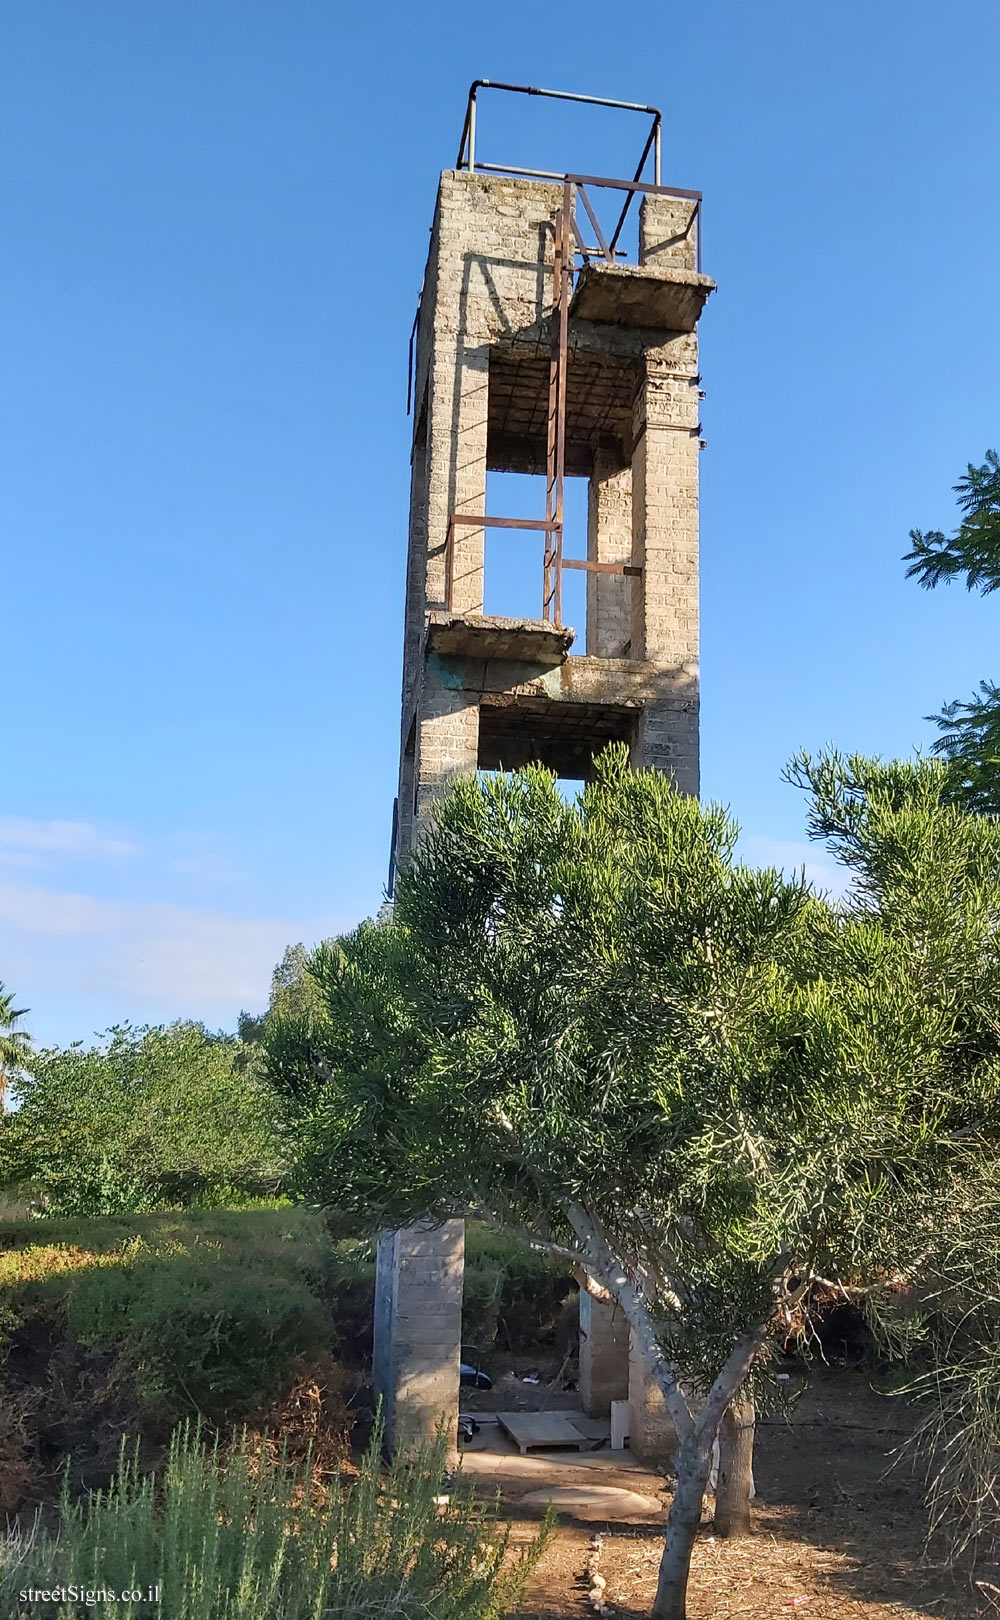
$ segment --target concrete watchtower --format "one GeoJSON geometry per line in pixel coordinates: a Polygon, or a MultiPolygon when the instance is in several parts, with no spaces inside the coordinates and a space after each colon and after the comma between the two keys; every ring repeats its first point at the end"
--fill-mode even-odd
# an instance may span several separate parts
{"type": "MultiPolygon", "coordinates": [[[[417,325],[412,391],[414,424],[405,619],[400,770],[393,859],[410,849],[428,804],[454,774],[541,762],[566,779],[587,779],[595,754],[614,738],[628,743],[635,764],[667,771],[683,793],[698,792],[698,318],[714,284],[700,269],[700,194],[660,185],[660,115],[654,108],[630,107],[652,119],[645,148],[632,180],[511,170],[476,160],[477,83],[472,87],[457,167],[442,174],[417,325]],[[484,546],[512,528],[536,530],[539,542],[539,598],[516,619],[484,615],[484,546]],[[487,512],[487,470],[546,474],[545,510],[531,521],[487,512]],[[572,475],[589,479],[586,557],[570,557],[564,544],[564,485],[572,475]],[[562,623],[563,570],[586,571],[585,639],[562,623]],[[638,238],[629,263],[624,245],[638,215],[638,238]]],[[[389,1444],[406,1444],[457,1414],[463,1247],[463,1223],[386,1234],[379,1247],[374,1378],[384,1398],[389,1444]]]]}

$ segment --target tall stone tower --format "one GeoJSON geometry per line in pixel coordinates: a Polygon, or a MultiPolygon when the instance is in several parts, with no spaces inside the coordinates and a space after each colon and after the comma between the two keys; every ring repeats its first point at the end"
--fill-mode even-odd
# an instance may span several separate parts
{"type": "MultiPolygon", "coordinates": [[[[634,107],[653,121],[634,180],[514,171],[475,160],[479,81],[472,89],[458,166],[441,176],[417,326],[412,388],[414,422],[404,642],[401,747],[394,858],[406,857],[430,802],[455,774],[541,762],[566,779],[587,779],[595,755],[612,739],[627,742],[634,763],[668,772],[682,793],[698,792],[698,318],[714,283],[699,270],[700,196],[660,185],[658,112],[634,107]],[[516,619],[484,614],[484,547],[509,543],[511,528],[538,532],[538,590],[516,619]],[[545,474],[545,508],[531,521],[487,509],[487,471],[545,474]],[[564,529],[564,488],[569,476],[589,480],[586,548],[564,529]],[[586,621],[582,635],[562,622],[562,577],[566,568],[586,571],[586,621]],[[652,158],[653,178],[640,179],[652,158]]],[[[376,1308],[375,1378],[384,1400],[389,1444],[406,1444],[457,1414],[463,1243],[462,1222],[387,1234],[380,1246],[376,1308]]]]}

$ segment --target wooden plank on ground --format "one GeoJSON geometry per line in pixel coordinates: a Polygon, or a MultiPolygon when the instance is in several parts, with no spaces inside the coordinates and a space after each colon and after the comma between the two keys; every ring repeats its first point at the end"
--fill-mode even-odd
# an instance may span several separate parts
{"type": "Polygon", "coordinates": [[[517,1445],[522,1455],[533,1447],[560,1447],[569,1449],[584,1450],[593,1443],[572,1421],[573,1414],[555,1411],[538,1413],[527,1412],[507,1413],[497,1413],[497,1420],[500,1426],[517,1445]]]}

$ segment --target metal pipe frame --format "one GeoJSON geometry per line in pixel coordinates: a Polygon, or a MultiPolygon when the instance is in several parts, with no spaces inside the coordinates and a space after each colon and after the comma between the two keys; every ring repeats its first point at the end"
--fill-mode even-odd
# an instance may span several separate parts
{"type": "Polygon", "coordinates": [[[688,196],[694,203],[692,219],[699,218],[700,192],[672,192],[639,180],[623,181],[591,176],[563,176],[563,196],[555,217],[554,236],[546,459],[546,504],[544,520],[506,518],[452,512],[447,532],[445,562],[445,607],[451,613],[454,609],[456,527],[516,529],[540,532],[544,535],[543,560],[542,621],[562,627],[562,572],[567,567],[588,572],[642,577],[641,567],[564,558],[564,516],[569,307],[575,267],[576,241],[585,260],[589,256],[576,222],[575,196],[580,195],[606,262],[614,263],[615,247],[630,202],[637,192],[688,196]],[[585,189],[587,184],[627,191],[627,202],[610,243],[606,241],[585,189]]]}
{"type": "MultiPolygon", "coordinates": [[[[445,590],[445,606],[447,611],[454,612],[454,552],[456,527],[515,529],[546,533],[546,538],[556,528],[555,521],[506,518],[472,514],[452,514],[447,533],[445,564],[446,569],[445,590]]],[[[559,567],[598,573],[641,577],[642,569],[636,566],[567,558],[560,556],[559,567]]],[[[556,621],[557,628],[562,626],[556,621]]]]}
{"type": "Polygon", "coordinates": [[[547,426],[545,519],[527,520],[452,513],[447,531],[445,596],[447,611],[453,611],[456,527],[509,528],[543,532],[543,621],[562,627],[562,572],[564,568],[641,578],[641,567],[564,558],[564,509],[569,306],[578,253],[585,263],[599,254],[609,265],[622,255],[617,246],[635,195],[663,195],[689,199],[693,204],[689,225],[695,227],[697,267],[701,269],[701,192],[661,185],[661,111],[656,107],[575,93],[477,79],[470,88],[456,167],[470,172],[480,171],[562,182],[563,198],[555,216],[547,426]],[[646,114],[652,122],[632,180],[562,173],[476,162],[477,93],[484,88],[601,106],[646,114]],[[586,190],[588,186],[620,190],[627,194],[610,239],[606,239],[586,190]],[[581,200],[598,243],[597,249],[587,248],[576,220],[576,199],[581,200]],[[652,182],[641,179],[652,151],[654,176],[652,182]]]}
{"type": "MultiPolygon", "coordinates": [[[[485,88],[506,92],[574,102],[643,114],[653,119],[635,178],[639,180],[652,146],[654,169],[653,183],[658,186],[661,178],[661,147],[662,113],[658,107],[579,93],[477,79],[470,87],[456,167],[474,172],[476,168],[476,131],[478,90],[485,88]]],[[[565,178],[561,175],[546,174],[541,171],[507,169],[499,172],[516,172],[539,178],[565,178]]]]}

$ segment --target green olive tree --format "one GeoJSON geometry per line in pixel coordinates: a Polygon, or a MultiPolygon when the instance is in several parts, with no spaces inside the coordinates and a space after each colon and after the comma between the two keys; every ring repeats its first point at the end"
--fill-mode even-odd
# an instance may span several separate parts
{"type": "Polygon", "coordinates": [[[649,1362],[677,1429],[676,1475],[654,1615],[684,1620],[689,1565],[720,1421],[765,1367],[817,1276],[867,1284],[898,1275],[901,1221],[918,1200],[947,1184],[954,1133],[991,1115],[1000,1001],[996,971],[1000,829],[940,803],[941,766],[874,775],[858,790],[848,763],[797,761],[794,774],[812,794],[814,818],[853,815],[849,835],[828,834],[856,876],[855,898],[837,910],[803,881],[735,861],[736,828],[724,811],[678,796],[659,773],[630,771],[622,748],[603,755],[581,800],[567,804],[550,773],[535,768],[486,781],[460,780],[442,801],[399,880],[393,919],[321,947],[309,964],[315,991],[305,1015],[270,1029],[269,1074],[290,1101],[297,1179],[310,1195],[380,1225],[460,1214],[477,1217],[574,1262],[594,1290],[617,1301],[649,1362]],[[979,1050],[963,1036],[968,996],[993,997],[977,1019],[979,1050]]]}

